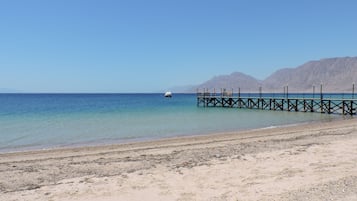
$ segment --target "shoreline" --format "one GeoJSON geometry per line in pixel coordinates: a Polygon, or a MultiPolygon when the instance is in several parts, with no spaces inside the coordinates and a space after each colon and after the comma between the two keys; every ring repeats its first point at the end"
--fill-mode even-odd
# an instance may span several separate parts
{"type": "MultiPolygon", "coordinates": [[[[271,126],[267,127],[233,131],[221,132],[210,133],[193,135],[185,135],[169,137],[140,139],[126,140],[118,140],[119,142],[110,143],[96,144],[91,145],[87,143],[72,145],[38,149],[19,150],[17,151],[0,152],[0,157],[6,155],[21,155],[22,153],[26,155],[30,154],[71,151],[78,152],[93,150],[103,150],[124,147],[138,147],[142,146],[151,145],[157,146],[158,145],[179,142],[185,143],[191,141],[198,141],[199,144],[201,140],[202,141],[207,141],[204,139],[226,139],[227,137],[240,138],[244,139],[252,137],[270,137],[267,135],[258,135],[255,133],[260,133],[265,131],[274,132],[275,130],[288,129],[298,129],[303,126],[313,127],[318,126],[322,124],[337,123],[346,121],[355,120],[357,125],[357,118],[349,118],[345,119],[337,119],[319,120],[311,122],[306,122],[298,123],[276,126],[271,126]]],[[[0,160],[1,163],[1,157],[0,160]]]]}
{"type": "Polygon", "coordinates": [[[317,122],[301,125],[205,135],[180,137],[150,141],[120,144],[7,153],[0,153],[0,200],[142,200],[143,196],[149,200],[299,200],[307,198],[311,200],[326,200],[327,196],[341,200],[356,200],[357,193],[357,118],[345,120],[334,120],[330,122],[317,122]]]}
{"type": "Polygon", "coordinates": [[[196,134],[186,134],[170,136],[162,137],[146,137],[127,139],[114,139],[106,140],[102,139],[101,142],[87,142],[70,144],[60,145],[39,145],[34,147],[24,148],[6,148],[0,149],[0,154],[17,153],[28,152],[47,151],[56,150],[71,149],[82,148],[97,147],[101,147],[130,144],[137,143],[153,142],[157,141],[174,139],[185,138],[207,137],[212,136],[226,134],[234,133],[235,134],[244,132],[255,131],[278,128],[285,128],[289,127],[300,126],[308,124],[320,123],[345,120],[341,118],[332,118],[328,119],[316,120],[312,122],[305,122],[286,124],[279,125],[269,126],[258,128],[252,128],[230,131],[211,132],[196,134]]]}

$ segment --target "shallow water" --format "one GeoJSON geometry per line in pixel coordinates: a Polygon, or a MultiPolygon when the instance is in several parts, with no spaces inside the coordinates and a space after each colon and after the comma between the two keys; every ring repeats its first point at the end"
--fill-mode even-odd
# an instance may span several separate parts
{"type": "Polygon", "coordinates": [[[205,134],[277,126],[315,121],[323,121],[342,117],[315,113],[303,113],[254,110],[231,108],[205,108],[196,106],[196,94],[174,94],[174,98],[164,98],[162,94],[0,94],[0,152],[84,145],[108,144],[126,141],[136,141],[177,136],[205,134]]]}

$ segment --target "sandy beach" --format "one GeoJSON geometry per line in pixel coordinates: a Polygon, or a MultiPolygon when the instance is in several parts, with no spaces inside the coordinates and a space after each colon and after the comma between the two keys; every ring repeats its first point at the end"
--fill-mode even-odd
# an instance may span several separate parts
{"type": "Polygon", "coordinates": [[[214,201],[235,200],[357,200],[357,119],[351,119],[320,123],[314,123],[288,127],[263,129],[232,133],[226,133],[203,136],[175,138],[146,142],[105,146],[73,148],[0,154],[0,200],[49,201],[81,200],[85,201],[136,200],[210,200],[214,201]]]}

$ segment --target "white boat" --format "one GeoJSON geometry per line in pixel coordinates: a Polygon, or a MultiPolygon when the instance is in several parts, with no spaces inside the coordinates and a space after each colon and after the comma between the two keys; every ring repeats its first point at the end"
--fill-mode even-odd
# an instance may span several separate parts
{"type": "Polygon", "coordinates": [[[172,92],[168,91],[164,94],[164,97],[168,97],[171,98],[172,96],[172,92]]]}

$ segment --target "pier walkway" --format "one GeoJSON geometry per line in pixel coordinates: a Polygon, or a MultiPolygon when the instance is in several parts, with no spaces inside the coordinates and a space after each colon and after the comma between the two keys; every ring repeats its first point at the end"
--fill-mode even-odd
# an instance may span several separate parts
{"type": "Polygon", "coordinates": [[[319,94],[317,99],[314,94],[281,94],[272,96],[272,94],[261,94],[263,93],[240,96],[242,95],[239,93],[235,94],[232,92],[223,91],[219,93],[211,93],[204,90],[204,92],[197,91],[197,106],[210,107],[216,107],[239,108],[269,110],[282,111],[299,112],[315,112],[331,114],[356,115],[357,107],[357,99],[354,98],[354,95],[344,98],[340,97],[336,98],[324,98],[325,94],[319,94]]]}

